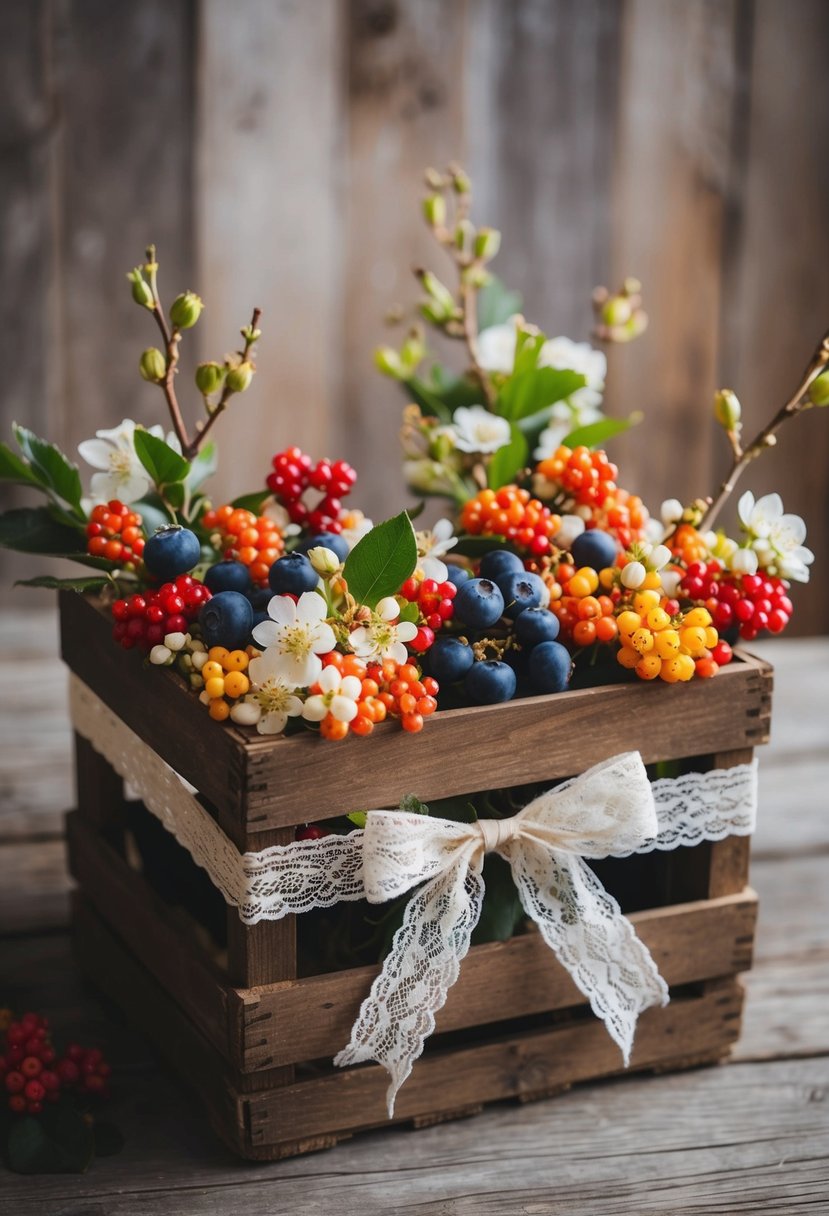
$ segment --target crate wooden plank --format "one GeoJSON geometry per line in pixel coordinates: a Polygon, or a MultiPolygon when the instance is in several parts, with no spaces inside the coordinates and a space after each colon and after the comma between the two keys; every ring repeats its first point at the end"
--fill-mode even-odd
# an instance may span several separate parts
{"type": "MultiPolygon", "coordinates": [[[[293,1085],[244,1094],[234,1089],[222,1059],[86,902],[78,896],[75,915],[76,949],[81,967],[110,996],[125,1007],[129,1015],[198,1092],[218,1133],[237,1153],[267,1159],[328,1144],[333,1137],[374,1126],[387,1126],[384,1098],[388,1077],[380,1066],[372,1065],[302,1080],[293,1085]]],[[[618,1050],[601,1023],[588,1017],[548,1028],[512,1034],[474,1046],[430,1051],[420,1060],[398,1100],[394,1123],[441,1111],[461,1111],[479,1103],[546,1091],[598,1076],[615,1075],[622,1071],[618,1050]]],[[[710,981],[700,995],[681,995],[665,1009],[647,1011],[640,1020],[631,1069],[666,1067],[692,1053],[697,1060],[721,1058],[739,1033],[743,990],[734,980],[710,981]]]]}

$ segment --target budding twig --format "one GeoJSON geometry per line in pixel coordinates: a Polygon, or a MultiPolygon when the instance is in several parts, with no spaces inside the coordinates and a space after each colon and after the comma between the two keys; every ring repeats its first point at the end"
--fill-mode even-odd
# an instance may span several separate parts
{"type": "MultiPolygon", "coordinates": [[[[197,432],[192,442],[189,446],[190,452],[187,458],[192,459],[197,453],[204,440],[217,419],[226,408],[233,391],[225,384],[218,402],[206,422],[197,425],[197,432]]],[[[261,309],[254,307],[249,331],[252,336],[257,330],[258,324],[261,315],[261,309]]],[[[256,340],[254,336],[246,337],[244,349],[242,353],[242,362],[246,360],[256,340]]]]}
{"type": "Polygon", "coordinates": [[[149,245],[146,251],[149,282],[154,302],[152,312],[159,327],[164,345],[166,361],[166,372],[161,385],[170,413],[173,426],[183,454],[190,448],[190,442],[175,392],[174,381],[178,359],[178,344],[180,336],[174,328],[171,332],[168,328],[161,303],[157,285],[157,272],[156,249],[154,245],[149,245]]]}
{"type": "Polygon", "coordinates": [[[776,442],[776,432],[786,420],[808,407],[810,403],[804,399],[811,384],[829,365],[829,331],[827,331],[811,359],[796,389],[771,420],[746,447],[742,448],[738,436],[728,433],[734,457],[732,465],[716,496],[710,503],[699,525],[701,531],[709,530],[717,518],[723,506],[733,491],[737,481],[747,466],[765,450],[776,442]]]}

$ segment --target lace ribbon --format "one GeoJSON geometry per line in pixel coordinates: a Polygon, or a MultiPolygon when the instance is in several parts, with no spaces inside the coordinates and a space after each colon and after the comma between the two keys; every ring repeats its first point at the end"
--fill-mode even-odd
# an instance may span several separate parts
{"type": "Polygon", "coordinates": [[[74,726],[137,791],[147,806],[204,869],[247,924],[362,897],[379,904],[420,886],[407,907],[403,922],[354,1024],[349,1044],[334,1060],[341,1066],[374,1059],[389,1071],[388,1110],[392,1115],[396,1094],[410,1073],[457,976],[480,915],[484,893],[483,862],[486,852],[498,852],[509,863],[524,909],[621,1050],[627,1066],[640,1011],[668,1001],[668,990],[647,949],[584,859],[626,856],[752,833],[756,821],[757,763],[649,782],[639,753],[621,754],[537,797],[513,818],[467,824],[397,811],[369,811],[365,830],[240,854],[187,785],[75,676],[70,693],[74,726]]]}

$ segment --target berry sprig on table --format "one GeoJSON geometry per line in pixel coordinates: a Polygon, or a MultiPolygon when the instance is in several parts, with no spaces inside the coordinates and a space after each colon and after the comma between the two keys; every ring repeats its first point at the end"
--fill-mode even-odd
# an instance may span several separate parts
{"type": "Polygon", "coordinates": [[[58,1103],[63,1094],[70,1093],[88,1097],[109,1098],[110,1067],[99,1049],[83,1047],[75,1043],[69,1043],[63,1056],[58,1056],[52,1042],[47,1018],[35,1012],[26,1012],[18,1019],[8,1021],[4,1036],[0,1032],[0,1080],[7,1095],[7,1107],[14,1114],[40,1115],[46,1103],[58,1103]]]}

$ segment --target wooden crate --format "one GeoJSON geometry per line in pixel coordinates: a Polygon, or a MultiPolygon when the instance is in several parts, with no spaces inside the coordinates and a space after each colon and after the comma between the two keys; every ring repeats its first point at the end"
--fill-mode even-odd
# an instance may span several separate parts
{"type": "MultiPolygon", "coordinates": [[[[173,904],[145,846],[141,860],[134,845],[149,814],[126,803],[120,778],[85,740],[77,738],[78,807],[68,820],[72,872],[79,885],[75,918],[78,958],[84,970],[130,1014],[198,1091],[222,1140],[245,1158],[270,1159],[329,1146],[359,1130],[385,1124],[386,1072],[376,1065],[334,1070],[330,1059],[344,1045],[377,966],[298,977],[295,918],[244,926],[234,908],[226,908],[186,856],[180,864],[193,870],[186,897],[173,904]],[[227,934],[215,933],[217,909],[227,934]]],[[[754,746],[768,739],[771,675],[768,665],[746,654],[711,680],[681,686],[626,684],[438,713],[418,737],[384,725],[370,737],[328,745],[306,734],[270,740],[212,721],[174,673],[146,667],[112,644],[109,622],[94,603],[70,593],[61,597],[62,650],[69,667],[172,767],[199,790],[202,801],[241,851],[291,841],[296,824],[339,816],[356,807],[394,806],[408,792],[431,798],[531,782],[555,782],[623,750],[639,750],[645,762],[693,758],[695,768],[726,767],[749,760],[754,746]]],[[[422,1058],[398,1097],[394,1121],[421,1125],[479,1110],[489,1100],[544,1097],[579,1081],[622,1072],[619,1050],[535,931],[530,930],[507,941],[472,947],[422,1058]]],[[[671,988],[671,1004],[640,1017],[631,1068],[664,1070],[722,1059],[739,1033],[743,994],[735,976],[751,964],[757,898],[748,887],[749,840],[733,837],[717,843],[600,864],[601,878],[622,903],[671,988]]]]}

